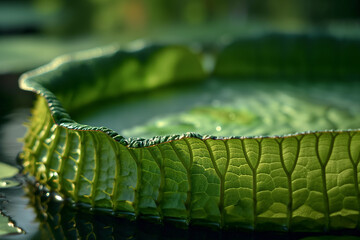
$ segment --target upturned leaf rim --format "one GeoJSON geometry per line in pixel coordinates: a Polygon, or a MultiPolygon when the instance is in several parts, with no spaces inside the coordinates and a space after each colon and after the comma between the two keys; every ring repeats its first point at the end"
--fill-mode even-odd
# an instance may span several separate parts
{"type": "MultiPolygon", "coordinates": [[[[135,42],[129,47],[122,48],[117,46],[113,46],[101,47],[63,55],[55,58],[50,62],[35,69],[22,74],[19,79],[19,86],[22,90],[34,92],[36,94],[45,98],[52,118],[55,124],[66,129],[78,131],[95,131],[104,133],[116,141],[125,146],[132,148],[138,148],[147,147],[171,141],[179,140],[185,138],[195,138],[204,140],[209,139],[219,140],[236,139],[251,139],[274,138],[286,138],[295,136],[321,133],[360,132],[360,128],[352,129],[334,129],[310,131],[304,131],[280,135],[239,136],[226,136],[204,135],[194,132],[188,132],[180,134],[160,135],[149,138],[136,138],[132,137],[126,138],[110,128],[102,126],[91,126],[79,123],[72,119],[69,114],[55,94],[43,85],[40,81],[50,73],[61,73],[60,67],[66,64],[72,64],[76,62],[85,62],[93,60],[100,62],[103,58],[110,58],[114,55],[123,53],[138,54],[140,55],[147,52],[152,49],[160,49],[168,47],[179,47],[191,52],[194,56],[200,54],[194,51],[187,45],[172,44],[168,45],[147,44],[135,42]]],[[[216,69],[206,71],[204,66],[198,58],[203,74],[203,78],[213,75],[216,69]]],[[[236,44],[236,40],[225,46],[220,46],[220,52],[227,47],[236,44]]],[[[215,68],[218,63],[217,55],[215,57],[215,68]]],[[[53,82],[50,78],[50,84],[53,82]]]]}

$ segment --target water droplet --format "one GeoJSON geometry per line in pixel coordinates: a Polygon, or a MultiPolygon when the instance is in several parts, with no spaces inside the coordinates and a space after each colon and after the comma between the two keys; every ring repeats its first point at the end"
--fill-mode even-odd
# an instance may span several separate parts
{"type": "Polygon", "coordinates": [[[222,127],[221,126],[217,126],[216,128],[216,132],[217,130],[218,132],[222,130],[222,127]]]}

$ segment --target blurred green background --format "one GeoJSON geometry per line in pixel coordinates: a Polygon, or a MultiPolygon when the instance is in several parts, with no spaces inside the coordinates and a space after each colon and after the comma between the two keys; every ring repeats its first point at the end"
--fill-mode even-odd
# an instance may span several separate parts
{"type": "Polygon", "coordinates": [[[285,0],[186,0],[178,1],[156,0],[7,0],[1,0],[0,8],[0,117],[15,107],[22,106],[30,106],[31,94],[18,90],[17,80],[21,73],[46,63],[58,55],[90,48],[115,44],[121,46],[135,39],[142,39],[158,42],[180,42],[191,43],[195,42],[210,43],[226,42],[233,38],[269,32],[293,33],[322,32],[329,34],[352,36],[360,37],[360,1],[354,0],[340,1],[330,0],[295,0],[291,1],[285,0]]]}
{"type": "Polygon", "coordinates": [[[330,0],[292,0],[188,0],[177,1],[159,0],[15,0],[2,0],[0,4],[0,73],[21,72],[47,62],[52,58],[60,54],[115,43],[125,43],[134,39],[143,38],[154,41],[217,41],[222,37],[230,37],[267,31],[296,32],[311,31],[343,31],[343,34],[359,34],[360,12],[360,2],[356,0],[338,1],[330,0]]]}

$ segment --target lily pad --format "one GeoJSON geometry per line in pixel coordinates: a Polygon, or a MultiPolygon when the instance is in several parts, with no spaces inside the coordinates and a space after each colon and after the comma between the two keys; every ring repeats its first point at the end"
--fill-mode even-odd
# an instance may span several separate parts
{"type": "Polygon", "coordinates": [[[186,225],[216,225],[222,228],[235,228],[280,231],[317,231],[358,229],[360,216],[360,194],[358,181],[360,154],[359,105],[359,83],[353,79],[359,76],[358,68],[345,63],[333,64],[340,52],[344,58],[356,59],[357,51],[345,51],[355,43],[313,36],[307,37],[269,36],[244,43],[235,42],[213,56],[216,60],[214,71],[205,73],[199,58],[209,53],[196,54],[183,46],[149,46],[135,51],[116,50],[105,52],[100,49],[55,59],[52,63],[23,75],[19,82],[22,89],[35,92],[38,96],[24,144],[24,171],[35,176],[38,181],[75,202],[96,209],[110,210],[114,215],[130,214],[136,217],[182,222],[186,225]],[[104,112],[109,121],[92,126],[104,112]],[[298,55],[309,45],[312,51],[304,53],[303,59],[298,55]],[[107,127],[118,121],[117,132],[107,127]],[[336,72],[343,81],[339,82],[333,77],[336,72]],[[320,44],[326,44],[329,54],[320,44]],[[279,40],[289,44],[279,44],[279,40]],[[105,104],[116,107],[107,108],[105,104]]]}
{"type": "MultiPolygon", "coordinates": [[[[0,189],[12,187],[19,185],[19,183],[15,181],[10,179],[5,179],[12,177],[18,173],[19,171],[18,169],[14,167],[1,162],[0,163],[0,189]]],[[[23,231],[18,227],[16,227],[12,221],[10,221],[8,217],[3,215],[0,208],[0,236],[2,235],[9,234],[20,233],[23,231]]]]}
{"type": "Polygon", "coordinates": [[[0,213],[0,237],[1,235],[10,234],[17,234],[22,232],[22,230],[14,225],[11,221],[9,221],[8,217],[5,216],[0,213]]]}
{"type": "Polygon", "coordinates": [[[9,178],[14,176],[20,171],[15,167],[11,166],[2,162],[0,162],[0,179],[9,178]]]}

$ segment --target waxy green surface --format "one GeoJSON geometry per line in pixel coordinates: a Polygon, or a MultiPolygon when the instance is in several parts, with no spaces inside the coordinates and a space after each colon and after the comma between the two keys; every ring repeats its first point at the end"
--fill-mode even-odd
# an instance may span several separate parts
{"type": "Polygon", "coordinates": [[[86,114],[81,112],[72,116],[75,120],[92,126],[103,125],[119,132],[122,136],[129,137],[149,138],[161,135],[181,134],[187,132],[197,132],[203,135],[224,136],[277,136],[309,131],[314,131],[336,129],[356,129],[360,121],[360,96],[358,92],[360,83],[352,82],[345,84],[336,81],[320,82],[316,84],[312,82],[284,82],[277,80],[250,79],[248,82],[240,79],[214,79],[210,78],[201,83],[184,86],[161,89],[152,91],[151,94],[134,94],[119,101],[106,102],[87,110],[86,114]]]}
{"type": "MultiPolygon", "coordinates": [[[[164,219],[175,219],[186,224],[217,225],[223,228],[239,228],[278,231],[323,231],[341,229],[358,229],[360,221],[359,165],[360,157],[360,133],[357,124],[359,103],[353,102],[354,107],[330,106],[331,111],[324,121],[326,125],[321,125],[321,111],[328,109],[322,103],[305,107],[304,115],[314,117],[303,123],[311,125],[312,120],[324,129],[341,126],[330,131],[308,132],[279,137],[232,137],[220,138],[192,133],[160,136],[147,139],[125,138],[114,131],[104,127],[99,128],[80,124],[71,119],[67,112],[73,113],[93,102],[108,99],[124,99],[126,95],[147,91],[170,84],[184,84],[194,80],[204,79],[204,74],[197,56],[182,47],[156,47],[134,52],[119,51],[90,58],[74,57],[71,62],[60,62],[23,76],[21,83],[21,88],[37,92],[39,96],[35,104],[24,146],[24,171],[33,175],[42,183],[78,203],[87,203],[89,207],[109,209],[116,214],[127,213],[137,216],[164,219]],[[347,126],[356,130],[344,130],[342,126],[347,126]]],[[[204,106],[196,107],[185,113],[190,116],[203,115],[225,123],[220,127],[237,122],[239,126],[265,121],[257,110],[247,107],[236,109],[234,118],[229,115],[235,105],[220,109],[204,106]]],[[[219,56],[214,75],[231,75],[234,71],[221,67],[226,60],[219,56]]],[[[358,89],[356,82],[350,81],[344,91],[358,89]]],[[[295,100],[298,109],[311,104],[295,100]]],[[[310,84],[321,89],[322,84],[327,85],[325,81],[310,84]]],[[[347,94],[342,97],[350,100],[358,95],[347,94]]],[[[270,116],[277,115],[276,111],[272,112],[269,104],[270,116]]],[[[264,105],[277,102],[265,101],[264,105]]],[[[330,67],[322,71],[334,71],[330,67]]],[[[293,131],[298,131],[297,127],[291,126],[293,131]]],[[[264,133],[272,135],[271,129],[264,133]]],[[[331,83],[335,87],[341,83],[331,83]]],[[[278,117],[269,117],[276,121],[278,117]]]]}

